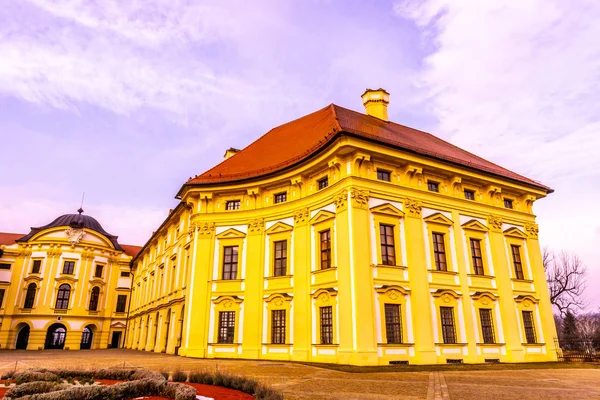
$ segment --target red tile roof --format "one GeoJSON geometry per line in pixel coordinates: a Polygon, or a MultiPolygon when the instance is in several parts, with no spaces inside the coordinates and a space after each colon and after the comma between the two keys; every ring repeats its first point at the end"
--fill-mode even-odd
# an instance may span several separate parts
{"type": "Polygon", "coordinates": [[[549,187],[499,166],[449,143],[430,134],[392,122],[386,122],[374,117],[331,104],[325,108],[273,129],[236,154],[200,175],[190,179],[185,185],[198,185],[219,183],[256,178],[279,171],[306,159],[329,144],[341,133],[353,135],[425,156],[431,157],[530,185],[551,192],[549,187]]]}
{"type": "Polygon", "coordinates": [[[131,256],[131,257],[135,258],[142,248],[142,246],[129,245],[121,244],[121,246],[127,255],[131,256]]]}
{"type": "Polygon", "coordinates": [[[15,243],[17,239],[21,238],[22,237],[26,234],[10,233],[4,232],[0,232],[0,245],[11,245],[15,243]]]}

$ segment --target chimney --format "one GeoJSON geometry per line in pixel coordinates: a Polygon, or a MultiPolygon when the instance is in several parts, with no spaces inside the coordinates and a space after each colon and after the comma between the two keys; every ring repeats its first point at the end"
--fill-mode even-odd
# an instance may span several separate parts
{"type": "Polygon", "coordinates": [[[224,158],[227,159],[233,156],[241,150],[232,147],[228,149],[227,149],[224,155],[224,158]]]}
{"type": "Polygon", "coordinates": [[[363,104],[366,110],[366,114],[380,119],[387,122],[388,120],[388,114],[387,107],[389,103],[389,93],[383,89],[380,88],[375,90],[371,89],[366,89],[362,96],[363,104]]]}

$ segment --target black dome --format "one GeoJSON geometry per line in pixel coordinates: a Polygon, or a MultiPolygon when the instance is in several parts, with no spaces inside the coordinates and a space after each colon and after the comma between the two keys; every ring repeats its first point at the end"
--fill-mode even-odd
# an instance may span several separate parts
{"type": "Polygon", "coordinates": [[[118,236],[112,235],[105,231],[97,220],[90,216],[86,215],[82,215],[83,210],[79,208],[79,214],[66,214],[57,218],[49,224],[39,227],[32,227],[30,233],[23,237],[17,240],[17,242],[25,242],[39,232],[43,230],[55,227],[68,226],[77,229],[81,229],[85,228],[101,234],[108,238],[117,250],[123,250],[117,241],[118,236]]]}

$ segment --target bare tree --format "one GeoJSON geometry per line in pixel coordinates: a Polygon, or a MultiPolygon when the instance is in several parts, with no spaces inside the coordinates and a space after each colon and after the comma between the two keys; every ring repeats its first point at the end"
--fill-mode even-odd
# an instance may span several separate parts
{"type": "Polygon", "coordinates": [[[586,288],[587,269],[580,258],[574,253],[563,251],[557,254],[554,251],[544,248],[543,253],[543,263],[549,288],[551,302],[560,313],[561,317],[564,317],[568,311],[574,312],[585,309],[586,304],[583,295],[586,288]]]}

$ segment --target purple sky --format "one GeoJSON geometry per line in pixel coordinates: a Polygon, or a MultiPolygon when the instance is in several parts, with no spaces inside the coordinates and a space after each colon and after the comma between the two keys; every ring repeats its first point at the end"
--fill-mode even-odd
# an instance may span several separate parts
{"type": "Polygon", "coordinates": [[[366,87],[384,87],[391,93],[390,120],[431,132],[479,155],[553,187],[557,192],[535,205],[542,244],[579,253],[590,270],[588,297],[592,308],[600,305],[600,119],[600,2],[532,0],[526,2],[437,0],[421,2],[364,1],[129,1],[5,0],[0,18],[0,194],[0,231],[27,232],[30,226],[45,224],[61,214],[77,210],[83,190],[86,194],[84,208],[124,243],[143,244],[176,203],[173,197],[187,177],[200,173],[221,160],[226,147],[243,147],[273,127],[332,103],[362,111],[360,96],[366,87]]]}

